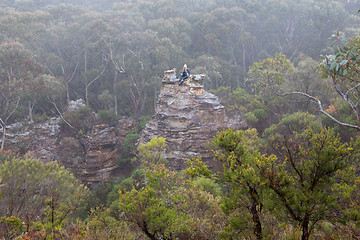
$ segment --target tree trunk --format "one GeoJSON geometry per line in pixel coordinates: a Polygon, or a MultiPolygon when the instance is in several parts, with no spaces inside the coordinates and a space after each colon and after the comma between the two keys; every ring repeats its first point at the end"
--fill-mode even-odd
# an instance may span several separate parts
{"type": "Polygon", "coordinates": [[[88,86],[87,71],[87,53],[85,48],[84,55],[84,75],[85,91],[85,100],[86,106],[89,106],[88,93],[88,86]]]}
{"type": "Polygon", "coordinates": [[[113,87],[114,103],[114,110],[115,116],[118,116],[118,105],[117,101],[116,88],[118,76],[118,71],[116,68],[115,71],[113,82],[113,87]]]}
{"type": "Polygon", "coordinates": [[[259,214],[261,207],[261,205],[258,200],[258,195],[255,187],[250,187],[250,184],[248,184],[250,197],[251,197],[251,204],[250,211],[253,217],[254,229],[254,233],[256,237],[257,240],[261,240],[262,238],[262,227],[260,218],[259,214]]]}
{"type": "Polygon", "coordinates": [[[88,93],[88,87],[86,84],[85,91],[85,100],[86,106],[89,106],[88,93]]]}
{"type": "Polygon", "coordinates": [[[309,225],[309,219],[308,214],[306,214],[301,224],[302,233],[302,237],[301,240],[308,240],[310,236],[309,225]]]}
{"type": "Polygon", "coordinates": [[[3,136],[2,134],[2,139],[1,148],[0,149],[2,149],[3,151],[4,147],[6,138],[6,125],[4,124],[2,124],[3,130],[2,132],[3,136]]]}
{"type": "Polygon", "coordinates": [[[35,122],[33,120],[33,111],[35,104],[31,104],[31,101],[27,102],[30,104],[28,104],[29,112],[29,119],[30,123],[31,123],[35,122]]]}
{"type": "Polygon", "coordinates": [[[258,210],[258,206],[259,208],[260,206],[257,201],[254,201],[253,199],[252,205],[250,210],[252,214],[253,218],[254,228],[254,233],[256,237],[256,239],[261,240],[262,238],[262,227],[260,218],[258,210]]]}
{"type": "Polygon", "coordinates": [[[67,86],[65,86],[66,88],[66,94],[67,100],[67,104],[69,104],[70,100],[70,95],[69,90],[70,92],[69,88],[69,84],[67,81],[65,85],[67,86]]]}
{"type": "Polygon", "coordinates": [[[243,57],[242,55],[243,59],[243,72],[246,73],[247,72],[246,65],[246,49],[244,41],[242,45],[243,45],[243,57]]]}
{"type": "Polygon", "coordinates": [[[144,228],[143,226],[143,230],[146,236],[150,238],[152,240],[157,240],[156,236],[154,235],[156,234],[151,234],[149,231],[147,223],[144,221],[143,224],[144,228]]]}

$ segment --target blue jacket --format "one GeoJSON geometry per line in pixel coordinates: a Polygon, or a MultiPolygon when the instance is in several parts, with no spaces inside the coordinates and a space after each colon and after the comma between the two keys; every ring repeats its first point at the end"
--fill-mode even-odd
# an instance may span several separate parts
{"type": "Polygon", "coordinates": [[[183,71],[181,77],[186,78],[190,76],[190,71],[191,70],[187,69],[183,71]]]}

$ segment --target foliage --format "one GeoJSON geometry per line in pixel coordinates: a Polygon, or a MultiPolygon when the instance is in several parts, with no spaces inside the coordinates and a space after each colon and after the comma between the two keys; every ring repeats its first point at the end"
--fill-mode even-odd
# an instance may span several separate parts
{"type": "Polygon", "coordinates": [[[23,227],[24,229],[23,223],[19,218],[12,216],[8,217],[1,217],[0,222],[0,223],[2,226],[0,228],[2,233],[6,233],[2,236],[9,238],[10,239],[12,239],[17,236],[21,235],[22,232],[23,234],[23,227]]]}
{"type": "Polygon", "coordinates": [[[133,130],[128,133],[125,137],[124,141],[121,147],[121,148],[123,152],[123,156],[126,157],[121,161],[127,161],[134,156],[134,151],[135,153],[137,143],[141,135],[141,132],[145,127],[150,118],[149,116],[143,116],[138,119],[138,121],[133,130]]]}
{"type": "Polygon", "coordinates": [[[94,118],[92,110],[88,107],[85,106],[73,112],[66,112],[63,117],[65,121],[62,121],[60,124],[62,128],[66,131],[73,131],[74,129],[78,132],[76,133],[88,134],[92,127],[94,118]]]}
{"type": "Polygon", "coordinates": [[[140,144],[137,150],[138,150],[138,154],[137,159],[142,164],[149,167],[158,164],[164,163],[166,160],[164,156],[165,148],[166,150],[166,145],[165,138],[161,137],[159,139],[156,135],[155,137],[151,139],[148,143],[140,143],[140,144]]]}
{"type": "MultiPolygon", "coordinates": [[[[58,96],[59,106],[64,107],[70,100],[81,98],[97,112],[104,109],[111,111],[116,115],[128,115],[138,117],[152,114],[163,71],[175,67],[179,69],[187,61],[195,73],[205,73],[208,78],[205,88],[216,89],[220,87],[246,88],[244,81],[248,69],[253,63],[277,53],[285,54],[292,61],[301,52],[316,59],[327,44],[326,40],[334,30],[344,28],[355,29],[360,19],[353,11],[354,3],[347,1],[314,2],[310,0],[292,1],[220,1],[216,0],[148,1],[123,1],[119,2],[91,0],[85,4],[66,0],[40,1],[2,1],[0,17],[0,40],[2,49],[12,49],[17,55],[17,63],[9,59],[1,63],[0,72],[4,77],[9,65],[16,65],[14,73],[25,76],[31,91],[27,91],[26,100],[22,98],[19,104],[27,109],[29,98],[33,107],[34,114],[54,114],[48,106],[48,97],[58,96]],[[47,91],[36,91],[40,86],[36,80],[38,76],[52,79],[62,84],[61,91],[47,91]],[[26,58],[31,64],[18,68],[26,58]],[[37,69],[28,70],[31,65],[37,69]]],[[[21,113],[16,117],[20,119],[26,117],[27,113],[21,113]]],[[[4,59],[11,55],[3,53],[4,59]]],[[[24,80],[17,77],[17,82],[24,80]]]]}
{"type": "Polygon", "coordinates": [[[265,99],[261,96],[248,94],[246,90],[241,88],[237,88],[232,90],[228,87],[220,87],[219,89],[209,91],[218,96],[222,104],[226,107],[226,111],[229,116],[241,116],[243,115],[246,121],[249,126],[257,129],[260,133],[272,123],[278,119],[272,119],[272,112],[276,111],[280,108],[282,112],[289,110],[283,106],[283,108],[278,106],[282,103],[277,99],[265,99]]]}
{"type": "Polygon", "coordinates": [[[174,209],[166,205],[166,197],[163,201],[159,194],[169,194],[167,190],[171,190],[170,182],[168,178],[174,176],[175,172],[172,172],[166,169],[162,163],[164,160],[162,156],[165,146],[165,138],[154,138],[147,144],[141,144],[138,148],[139,153],[138,159],[141,164],[145,166],[145,171],[143,188],[137,190],[134,188],[128,192],[124,192],[120,188],[120,211],[123,212],[125,219],[133,224],[151,239],[156,239],[161,236],[168,238],[171,234],[172,223],[178,221],[175,217],[177,215],[174,209]],[[165,204],[161,204],[164,200],[165,200],[165,204]]]}
{"type": "Polygon", "coordinates": [[[360,59],[359,51],[360,47],[360,37],[358,36],[351,39],[348,42],[341,33],[336,33],[338,34],[332,36],[338,41],[338,46],[334,54],[328,55],[322,57],[321,65],[323,68],[323,73],[332,79],[332,83],[336,91],[340,96],[343,99],[351,106],[353,112],[356,116],[358,121],[360,120],[360,112],[357,106],[359,102],[358,89],[359,89],[360,59]]]}
{"type": "MultiPolygon", "coordinates": [[[[264,131],[263,136],[264,138],[269,140],[268,143],[278,143],[282,142],[284,138],[292,139],[296,135],[300,136],[305,133],[304,130],[309,127],[315,130],[321,130],[321,124],[315,115],[310,114],[306,112],[296,112],[296,113],[284,115],[280,121],[276,124],[272,125],[264,131]]],[[[278,146],[270,145],[274,148],[278,146]]]]}
{"type": "Polygon", "coordinates": [[[124,219],[132,224],[150,239],[172,239],[176,238],[195,239],[216,239],[224,224],[224,216],[219,206],[220,202],[218,197],[214,197],[211,193],[201,190],[198,184],[194,184],[185,181],[181,173],[178,173],[165,167],[163,153],[166,146],[164,138],[158,138],[156,137],[146,144],[141,144],[138,148],[138,154],[137,159],[141,164],[143,173],[140,186],[135,186],[129,191],[120,188],[120,210],[124,219]]]}
{"type": "Polygon", "coordinates": [[[233,238],[240,234],[247,235],[251,233],[248,230],[252,228],[254,234],[257,239],[262,239],[261,206],[263,205],[263,194],[265,183],[261,178],[262,168],[273,158],[263,156],[259,153],[257,147],[259,141],[256,129],[250,129],[245,131],[229,129],[217,134],[212,143],[212,152],[216,160],[223,164],[223,168],[221,172],[212,174],[205,164],[199,159],[188,160],[189,166],[186,172],[192,176],[200,175],[201,176],[214,178],[218,181],[223,182],[227,186],[229,193],[223,197],[222,209],[230,218],[230,225],[222,234],[228,238],[233,238]]]}
{"type": "MultiPolygon", "coordinates": [[[[19,156],[0,154],[1,168],[6,177],[1,179],[1,203],[9,203],[9,197],[16,203],[9,212],[18,212],[18,216],[4,216],[2,226],[7,226],[7,236],[29,230],[28,238],[107,239],[106,233],[113,238],[131,239],[144,236],[144,228],[152,236],[159,238],[207,239],[253,237],[250,233],[256,224],[252,220],[258,209],[264,237],[269,232],[269,238],[297,238],[301,229],[297,226],[291,228],[289,218],[280,226],[274,216],[288,217],[282,207],[268,208],[274,200],[265,184],[263,169],[269,163],[290,176],[291,167],[280,153],[285,139],[297,145],[312,148],[320,138],[309,144],[308,125],[317,135],[322,126],[314,114],[323,109],[313,107],[304,97],[280,98],[270,94],[275,91],[280,94],[295,90],[314,96],[311,100],[321,99],[325,112],[343,122],[358,125],[358,88],[359,42],[357,30],[360,21],[354,10],[358,1],[314,1],[310,0],[290,1],[185,0],[135,1],[90,0],[85,1],[54,0],[50,1],[16,0],[0,2],[0,128],[2,132],[2,149],[5,142],[7,125],[20,120],[35,120],[39,116],[53,116],[63,112],[70,100],[81,98],[110,125],[115,125],[119,115],[133,116],[138,122],[137,128],[125,137],[125,143],[119,150],[129,153],[122,161],[127,163],[134,154],[135,144],[147,120],[153,113],[163,71],[172,68],[180,69],[186,62],[194,73],[206,74],[205,88],[218,95],[230,115],[240,115],[266,139],[271,140],[272,144],[265,146],[253,131],[228,132],[213,142],[212,151],[216,160],[224,164],[223,173],[214,173],[199,159],[190,160],[188,174],[206,177],[186,180],[183,175],[167,168],[164,157],[165,142],[160,137],[146,145],[141,145],[136,159],[141,165],[131,178],[111,184],[95,192],[88,207],[93,207],[87,223],[70,221],[70,213],[75,215],[79,197],[67,193],[81,190],[70,187],[79,183],[73,177],[64,177],[64,185],[56,174],[44,174],[49,171],[68,175],[64,169],[25,162],[17,163],[19,156]],[[336,51],[322,58],[321,68],[326,79],[319,78],[316,60],[321,51],[329,54],[327,37],[338,28],[356,36],[344,42],[341,34],[336,34],[336,51]],[[276,153],[280,160],[260,155],[259,146],[267,147],[266,152],[276,153]],[[133,220],[135,216],[146,220],[148,229],[135,222],[125,224],[124,219],[133,220]],[[34,219],[40,216],[41,220],[32,226],[25,218],[34,219]],[[248,94],[249,82],[256,90],[254,95],[248,94]],[[16,218],[25,223],[22,230],[18,227],[16,218]],[[5,168],[11,168],[12,178],[5,174],[5,168]],[[256,190],[255,198],[251,199],[251,190],[256,190]],[[254,202],[257,207],[256,212],[250,208],[254,202]],[[4,180],[11,183],[2,186],[4,180]],[[58,196],[58,187],[63,193],[58,196]],[[121,195],[115,194],[121,188],[121,195]],[[336,92],[330,91],[334,85],[336,92]]],[[[355,232],[358,221],[358,165],[336,171],[336,181],[328,192],[340,202],[339,212],[341,223],[323,221],[317,225],[329,229],[339,229],[339,236],[353,237],[349,232],[355,232]]],[[[65,115],[62,129],[74,131],[85,153],[87,148],[82,141],[92,127],[94,117],[88,107],[65,115]]],[[[352,137],[356,137],[357,131],[349,131],[322,118],[322,124],[333,127],[350,146],[352,137]]],[[[300,150],[285,141],[291,150],[296,149],[295,154],[298,158],[300,150]]],[[[294,184],[290,191],[301,192],[294,184]]],[[[304,160],[304,168],[311,162],[304,160]]]]}
{"type": "Polygon", "coordinates": [[[126,153],[129,153],[124,155],[126,156],[127,155],[132,155],[130,154],[134,151],[137,140],[140,138],[140,133],[137,133],[134,131],[126,135],[124,142],[121,146],[122,150],[126,153]]]}
{"type": "MultiPolygon", "coordinates": [[[[302,233],[302,239],[308,239],[315,226],[322,220],[331,218],[338,211],[337,198],[332,188],[340,184],[336,174],[340,171],[347,171],[353,159],[353,147],[346,143],[341,143],[340,138],[334,134],[333,130],[324,128],[319,131],[309,127],[302,132],[293,132],[293,138],[288,138],[284,137],[281,144],[274,144],[280,163],[273,162],[267,169],[263,176],[267,179],[269,188],[272,189],[277,200],[273,208],[281,210],[279,217],[292,221],[301,227],[302,233]]],[[[274,137],[269,139],[276,141],[274,137]]]]}
{"type": "MultiPolygon", "coordinates": [[[[66,222],[80,205],[82,200],[87,193],[87,189],[76,180],[74,176],[56,163],[50,163],[46,165],[37,160],[13,157],[11,158],[2,158],[0,168],[1,190],[3,194],[1,200],[1,216],[5,217],[15,217],[20,219],[24,224],[25,229],[27,232],[33,222],[40,221],[48,233],[58,227],[66,225],[66,222]]],[[[10,234],[8,231],[2,234],[10,234]]]]}
{"type": "Polygon", "coordinates": [[[269,94],[269,91],[273,91],[278,92],[279,90],[278,86],[284,83],[288,74],[294,70],[294,68],[290,60],[283,54],[278,53],[273,56],[275,57],[265,59],[259,62],[254,63],[249,70],[249,75],[248,82],[250,82],[255,92],[260,93],[265,93],[269,94]]]}
{"type": "MultiPolygon", "coordinates": [[[[352,123],[356,123],[357,120],[355,115],[352,110],[350,105],[348,104],[340,98],[336,98],[331,101],[331,103],[325,111],[327,112],[336,118],[343,122],[352,123]]],[[[350,141],[351,137],[356,137],[358,130],[353,128],[349,128],[338,124],[327,117],[322,115],[321,120],[325,126],[333,128],[336,133],[339,134],[344,141],[350,141]]]]}
{"type": "Polygon", "coordinates": [[[207,178],[199,177],[193,180],[193,184],[194,184],[200,187],[201,190],[212,194],[214,196],[220,196],[222,195],[222,191],[220,186],[215,180],[207,178]]]}
{"type": "Polygon", "coordinates": [[[115,126],[119,118],[112,112],[111,112],[107,110],[101,110],[97,112],[98,117],[102,120],[100,121],[107,124],[110,126],[115,126]]]}
{"type": "Polygon", "coordinates": [[[219,97],[222,104],[226,107],[227,113],[231,114],[229,115],[234,115],[242,113],[247,113],[253,111],[257,109],[262,109],[265,107],[262,101],[257,96],[251,95],[241,88],[237,88],[231,91],[232,90],[228,87],[220,87],[219,89],[210,91],[219,97]]]}
{"type": "Polygon", "coordinates": [[[92,209],[90,213],[89,218],[87,225],[89,230],[86,235],[87,235],[88,239],[131,239],[136,237],[130,230],[125,221],[118,221],[109,215],[107,211],[98,207],[99,208],[92,209]]]}

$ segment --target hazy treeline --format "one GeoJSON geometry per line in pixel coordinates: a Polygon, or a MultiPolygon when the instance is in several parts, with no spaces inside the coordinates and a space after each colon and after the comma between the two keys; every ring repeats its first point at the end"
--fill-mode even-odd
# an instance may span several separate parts
{"type": "Polygon", "coordinates": [[[103,109],[110,110],[118,115],[129,115],[137,117],[145,114],[151,114],[163,71],[175,67],[179,69],[186,62],[193,73],[202,73],[207,74],[206,89],[216,89],[222,86],[234,88],[238,87],[247,88],[244,80],[252,63],[271,56],[278,52],[283,53],[291,60],[295,60],[300,52],[318,61],[320,53],[329,53],[329,36],[338,29],[353,34],[354,28],[359,21],[354,10],[356,3],[352,1],[226,1],[192,0],[164,1],[78,1],[74,4],[69,1],[3,1],[1,10],[0,27],[1,54],[0,56],[2,81],[8,80],[7,104],[2,104],[1,108],[17,104],[17,97],[21,98],[16,113],[12,115],[12,119],[20,119],[31,114],[52,114],[53,104],[49,104],[49,95],[61,108],[70,100],[82,98],[95,110],[103,109]],[[22,56],[23,62],[10,60],[15,56],[22,56]],[[36,86],[43,86],[40,94],[36,86]],[[19,91],[19,83],[23,89],[19,91]]]}

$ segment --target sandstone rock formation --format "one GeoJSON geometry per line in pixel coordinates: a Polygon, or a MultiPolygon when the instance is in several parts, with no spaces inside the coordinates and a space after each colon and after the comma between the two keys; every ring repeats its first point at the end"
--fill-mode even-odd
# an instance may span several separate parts
{"type": "Polygon", "coordinates": [[[217,132],[230,127],[238,129],[245,128],[247,123],[240,117],[236,119],[230,119],[226,114],[224,106],[220,104],[218,98],[213,94],[206,92],[201,84],[204,75],[194,75],[189,81],[185,81],[180,87],[173,78],[174,70],[170,70],[163,73],[165,75],[152,121],[148,124],[144,130],[140,142],[147,142],[156,136],[166,138],[167,148],[166,158],[168,159],[168,163],[171,168],[178,170],[185,168],[186,166],[185,158],[188,158],[201,156],[204,161],[214,168],[217,168],[211,160],[211,156],[206,146],[213,138],[217,132]]]}
{"type": "MultiPolygon", "coordinates": [[[[109,181],[110,177],[116,174],[121,173],[122,169],[129,169],[128,166],[124,166],[118,161],[122,154],[120,147],[123,143],[126,136],[134,127],[134,120],[130,118],[126,117],[119,120],[115,127],[110,125],[101,123],[94,113],[90,113],[94,116],[87,119],[89,126],[89,132],[83,135],[79,135],[65,129],[63,120],[60,118],[52,118],[44,122],[28,125],[21,123],[17,123],[9,126],[8,131],[6,146],[9,149],[27,157],[36,158],[45,163],[57,161],[62,165],[69,169],[84,183],[90,186],[93,186],[99,183],[109,181]]],[[[66,110],[69,112],[75,112],[80,108],[84,107],[81,101],[72,101],[66,110]]]]}
{"type": "MultiPolygon", "coordinates": [[[[95,113],[83,110],[85,105],[81,99],[70,103],[64,116],[68,115],[71,119],[81,110],[83,115],[72,120],[79,125],[72,129],[60,118],[52,118],[44,122],[27,125],[19,122],[8,127],[6,147],[22,155],[39,159],[45,163],[57,161],[73,172],[84,183],[91,186],[108,181],[112,175],[124,174],[129,169],[126,163],[120,163],[119,160],[123,154],[121,148],[128,133],[134,129],[135,123],[133,119],[124,116],[116,125],[110,126],[101,122],[95,113]]],[[[173,76],[176,73],[172,69],[165,78],[159,95],[154,117],[143,131],[140,141],[145,143],[155,136],[165,137],[167,142],[167,150],[166,157],[171,168],[179,170],[186,167],[185,158],[200,157],[212,167],[216,168],[207,149],[207,143],[211,141],[217,132],[230,127],[238,129],[245,128],[246,124],[242,117],[230,118],[226,115],[225,109],[216,96],[205,91],[202,85],[205,75],[195,75],[179,86],[173,76]]]]}

